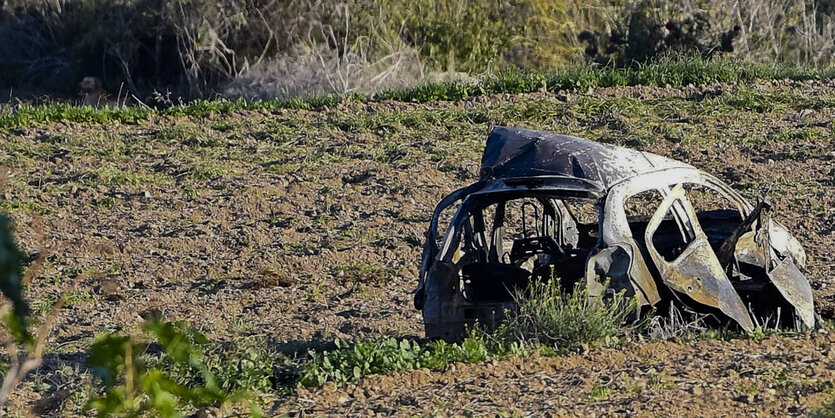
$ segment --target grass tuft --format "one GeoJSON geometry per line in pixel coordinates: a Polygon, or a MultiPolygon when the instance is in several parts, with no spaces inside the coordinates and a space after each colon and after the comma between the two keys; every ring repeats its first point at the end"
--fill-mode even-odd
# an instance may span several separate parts
{"type": "Polygon", "coordinates": [[[366,283],[369,284],[381,284],[385,282],[386,278],[393,274],[389,269],[383,268],[374,264],[355,260],[351,260],[334,266],[329,269],[329,274],[339,278],[343,283],[350,284],[366,283]]]}
{"type": "Polygon", "coordinates": [[[629,315],[636,311],[636,302],[622,293],[616,294],[603,300],[589,297],[588,291],[578,284],[571,294],[565,294],[556,280],[532,282],[528,288],[516,297],[518,308],[515,312],[509,312],[509,319],[496,330],[496,337],[499,341],[516,342],[533,347],[542,345],[570,351],[606,345],[618,344],[621,338],[629,332],[630,328],[624,326],[629,315]]]}

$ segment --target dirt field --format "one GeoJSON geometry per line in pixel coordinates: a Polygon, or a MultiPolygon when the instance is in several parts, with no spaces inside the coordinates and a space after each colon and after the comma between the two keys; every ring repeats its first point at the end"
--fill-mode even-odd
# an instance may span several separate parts
{"type": "MultiPolygon", "coordinates": [[[[75,276],[85,277],[69,297],[52,334],[45,363],[15,395],[9,414],[72,415],[83,405],[89,380],[83,354],[97,332],[134,330],[150,312],[161,312],[168,320],[184,320],[217,341],[230,342],[254,336],[282,351],[324,344],[336,337],[348,339],[422,335],[422,320],[411,304],[424,230],[434,205],[447,193],[474,180],[490,122],[561,132],[649,151],[682,160],[717,175],[751,199],[767,191],[781,221],[802,241],[809,255],[807,272],[817,301],[816,310],[825,319],[835,318],[835,255],[835,82],[783,82],[743,85],[715,85],[697,88],[610,88],[581,93],[481,97],[467,102],[346,104],[318,111],[241,112],[204,118],[160,118],[135,125],[56,124],[0,131],[0,176],[0,208],[15,218],[18,238],[28,254],[44,257],[27,291],[37,315],[43,316],[75,276]]],[[[371,376],[356,384],[270,398],[268,413],[305,411],[326,414],[385,414],[552,413],[556,415],[798,415],[829,399],[835,367],[831,334],[825,330],[807,335],[685,343],[651,342],[554,358],[510,359],[488,364],[463,365],[443,372],[417,371],[390,376],[371,376]]]]}

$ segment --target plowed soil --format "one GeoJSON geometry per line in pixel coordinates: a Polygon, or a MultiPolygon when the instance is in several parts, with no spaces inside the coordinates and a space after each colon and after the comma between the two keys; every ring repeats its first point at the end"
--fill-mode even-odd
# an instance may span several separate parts
{"type": "MultiPolygon", "coordinates": [[[[424,231],[434,206],[446,193],[473,181],[490,122],[572,134],[674,157],[718,176],[750,198],[767,193],[776,208],[776,217],[802,242],[809,256],[806,273],[812,284],[818,313],[826,320],[835,317],[835,255],[835,83],[781,81],[747,85],[716,85],[678,89],[639,87],[600,89],[582,93],[499,95],[460,102],[347,104],[316,111],[239,112],[202,118],[160,118],[132,125],[59,123],[0,131],[0,209],[12,215],[20,243],[33,260],[27,294],[39,316],[80,276],[50,336],[45,362],[14,396],[9,414],[77,415],[89,380],[83,354],[97,332],[134,330],[150,312],[160,312],[169,320],[184,320],[217,341],[233,341],[244,336],[260,335],[280,347],[308,347],[338,337],[348,339],[422,335],[422,321],[411,302],[424,231]]],[[[419,371],[366,378],[357,383],[277,397],[269,413],[357,414],[462,414],[507,413],[597,416],[629,414],[671,416],[798,415],[829,401],[835,364],[831,335],[824,329],[807,335],[683,343],[650,342],[553,358],[509,359],[487,364],[462,365],[442,372],[419,371]]]]}

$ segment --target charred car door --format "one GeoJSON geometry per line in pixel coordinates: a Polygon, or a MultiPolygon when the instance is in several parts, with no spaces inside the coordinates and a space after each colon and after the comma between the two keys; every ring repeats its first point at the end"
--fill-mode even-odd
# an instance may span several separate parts
{"type": "Polygon", "coordinates": [[[754,325],[743,303],[726,274],[698,221],[696,214],[680,183],[670,190],[658,209],[649,221],[645,233],[644,242],[664,284],[672,290],[700,304],[717,309],[747,331],[753,331],[754,325]],[[683,240],[679,243],[672,240],[657,239],[664,232],[677,232],[661,230],[663,224],[673,225],[673,220],[683,240]]]}

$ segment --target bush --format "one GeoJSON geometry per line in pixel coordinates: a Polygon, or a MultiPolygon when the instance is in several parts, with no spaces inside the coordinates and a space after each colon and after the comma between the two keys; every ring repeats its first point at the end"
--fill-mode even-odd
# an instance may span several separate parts
{"type": "Polygon", "coordinates": [[[509,317],[495,333],[497,340],[505,342],[516,342],[533,347],[542,345],[560,350],[574,351],[579,349],[619,343],[619,338],[627,334],[626,320],[636,309],[635,299],[628,298],[621,293],[612,295],[603,300],[590,297],[586,289],[579,284],[573,290],[572,294],[566,294],[559,285],[558,280],[549,281],[535,281],[525,290],[516,295],[517,310],[508,313],[509,317]]]}
{"type": "MultiPolygon", "coordinates": [[[[101,394],[93,394],[86,405],[86,409],[95,411],[98,416],[141,416],[148,413],[165,417],[179,416],[183,410],[216,405],[222,406],[247,400],[246,390],[230,390],[229,380],[220,383],[203,350],[208,341],[205,336],[181,323],[164,322],[158,317],[145,322],[144,329],[162,349],[164,358],[161,363],[146,363],[144,356],[149,345],[129,336],[108,334],[98,336],[89,350],[88,365],[103,390],[101,394]],[[196,378],[190,372],[196,372],[196,378]]],[[[259,415],[257,405],[249,402],[254,415],[259,415]]]]}
{"type": "Polygon", "coordinates": [[[610,18],[604,25],[588,25],[579,34],[579,40],[585,43],[585,54],[589,60],[596,63],[626,67],[648,62],[658,57],[673,54],[699,55],[707,58],[717,53],[730,53],[751,61],[826,67],[835,64],[835,12],[829,1],[809,2],[797,0],[724,0],[706,2],[662,2],[655,0],[626,1],[621,7],[612,7],[607,12],[610,18]]]}

